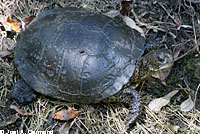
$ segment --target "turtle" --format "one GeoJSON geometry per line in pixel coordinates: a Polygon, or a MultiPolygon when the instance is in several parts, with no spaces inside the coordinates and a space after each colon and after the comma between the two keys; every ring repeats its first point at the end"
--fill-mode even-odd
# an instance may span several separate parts
{"type": "Polygon", "coordinates": [[[137,31],[131,28],[125,24],[119,19],[88,11],[84,9],[72,7],[67,7],[65,8],[53,9],[47,10],[39,14],[18,37],[16,47],[14,51],[14,62],[17,66],[19,74],[21,75],[22,79],[15,83],[12,95],[20,104],[26,104],[32,101],[36,96],[35,91],[44,95],[71,103],[84,104],[98,103],[105,100],[114,101],[119,101],[128,104],[130,112],[127,118],[127,129],[133,124],[140,113],[141,105],[141,98],[134,85],[129,83],[138,83],[155,72],[168,69],[173,65],[173,58],[171,52],[167,49],[160,49],[151,51],[144,55],[144,50],[145,38],[137,31]]]}

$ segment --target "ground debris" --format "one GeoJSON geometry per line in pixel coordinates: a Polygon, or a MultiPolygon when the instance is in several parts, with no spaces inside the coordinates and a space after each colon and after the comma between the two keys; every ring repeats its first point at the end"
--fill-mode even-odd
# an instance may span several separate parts
{"type": "Polygon", "coordinates": [[[180,106],[180,110],[184,112],[187,112],[193,109],[194,108],[194,104],[193,100],[192,100],[190,95],[189,94],[189,98],[183,102],[182,102],[180,106]]]}
{"type": "Polygon", "coordinates": [[[23,32],[25,30],[28,25],[28,24],[37,16],[33,15],[26,18],[23,18],[22,21],[22,26],[23,32]]]}
{"type": "Polygon", "coordinates": [[[0,127],[5,127],[11,124],[16,122],[19,117],[18,118],[17,114],[13,114],[15,115],[11,115],[6,118],[6,121],[0,121],[0,127]]]}
{"type": "Polygon", "coordinates": [[[63,120],[67,121],[68,120],[73,119],[79,115],[82,111],[72,110],[73,109],[65,110],[66,109],[59,111],[54,115],[51,117],[54,119],[63,120]]]}
{"type": "Polygon", "coordinates": [[[11,105],[10,108],[16,111],[19,115],[28,116],[32,116],[33,114],[33,112],[30,113],[28,112],[23,111],[23,110],[16,106],[15,105],[11,105]]]}
{"type": "Polygon", "coordinates": [[[163,106],[165,106],[169,103],[171,98],[177,93],[178,93],[179,90],[175,90],[169,93],[163,97],[155,99],[150,102],[148,106],[149,107],[151,111],[155,112],[159,112],[163,106]]]}

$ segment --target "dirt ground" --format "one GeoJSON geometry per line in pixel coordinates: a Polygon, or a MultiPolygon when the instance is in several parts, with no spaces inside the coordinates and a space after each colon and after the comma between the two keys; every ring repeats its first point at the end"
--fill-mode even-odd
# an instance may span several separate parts
{"type": "MultiPolygon", "coordinates": [[[[148,51],[162,47],[168,48],[175,52],[178,48],[182,48],[178,58],[175,62],[173,67],[170,71],[170,75],[162,82],[156,82],[148,79],[142,83],[137,89],[140,93],[142,97],[142,113],[136,124],[129,133],[134,134],[171,134],[175,133],[186,134],[200,134],[200,128],[200,97],[199,91],[200,83],[200,53],[199,49],[200,39],[200,3],[191,3],[184,0],[135,0],[132,7],[134,12],[130,13],[129,17],[133,19],[144,31],[146,38],[146,46],[148,51]],[[161,111],[157,113],[152,112],[148,107],[149,102],[156,98],[161,97],[174,90],[188,88],[187,85],[191,90],[190,92],[195,104],[195,108],[187,112],[180,111],[180,104],[189,97],[183,90],[173,97],[169,104],[161,109],[161,111]]],[[[25,106],[20,106],[16,101],[12,99],[11,95],[14,83],[20,79],[17,69],[13,62],[14,56],[11,54],[5,57],[0,57],[0,130],[11,131],[21,130],[48,131],[52,130],[57,133],[62,130],[64,134],[72,133],[77,134],[81,133],[86,134],[126,134],[125,127],[125,119],[128,114],[128,110],[122,103],[114,104],[104,104],[104,103],[88,105],[80,105],[70,104],[41,95],[33,102],[25,106]],[[66,122],[54,120],[50,117],[58,111],[64,109],[71,109],[84,110],[77,118],[66,122]],[[20,116],[10,116],[16,114],[16,110],[10,109],[11,104],[20,107],[23,111],[33,113],[33,116],[18,115],[20,116]]],[[[59,0],[0,0],[0,15],[9,16],[14,20],[19,21],[32,15],[36,15],[45,10],[51,9],[59,5],[62,7],[72,6],[84,8],[92,12],[105,13],[109,11],[121,9],[120,0],[59,0]]],[[[14,46],[17,35],[12,32],[7,32],[7,38],[0,37],[0,51],[5,50],[5,44],[7,49],[14,46]]],[[[1,26],[0,30],[1,34],[6,31],[1,26]]]]}

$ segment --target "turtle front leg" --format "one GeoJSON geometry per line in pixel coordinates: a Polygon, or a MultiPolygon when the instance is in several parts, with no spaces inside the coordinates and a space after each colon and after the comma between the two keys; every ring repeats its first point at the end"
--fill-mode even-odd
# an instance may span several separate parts
{"type": "Polygon", "coordinates": [[[129,114],[127,119],[126,130],[130,130],[133,125],[135,125],[137,117],[141,114],[141,98],[139,94],[134,88],[135,87],[131,87],[123,89],[122,88],[121,94],[120,92],[119,96],[121,100],[121,102],[122,102],[128,105],[129,107],[129,114]]]}
{"type": "Polygon", "coordinates": [[[12,94],[11,94],[13,98],[17,100],[20,104],[21,105],[25,105],[29,103],[34,100],[37,96],[29,85],[23,80],[19,80],[19,81],[15,83],[12,94]]]}

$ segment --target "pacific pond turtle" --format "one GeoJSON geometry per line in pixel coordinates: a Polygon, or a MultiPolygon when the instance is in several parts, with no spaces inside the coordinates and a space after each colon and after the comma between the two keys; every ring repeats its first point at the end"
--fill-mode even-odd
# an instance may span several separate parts
{"type": "Polygon", "coordinates": [[[136,82],[141,80],[155,72],[166,69],[172,66],[173,60],[170,51],[164,49],[152,51],[143,56],[145,39],[140,34],[140,33],[124,24],[121,20],[94,13],[92,13],[82,9],[72,8],[62,8],[45,11],[38,15],[18,37],[16,47],[14,53],[14,61],[23,80],[18,81],[14,86],[13,97],[17,99],[20,103],[29,103],[35,96],[31,90],[33,90],[45,95],[73,103],[82,103],[87,104],[99,102],[111,96],[116,99],[128,104],[130,109],[127,126],[128,127],[133,123],[140,112],[140,96],[133,86],[128,87],[124,87],[130,80],[136,82]]]}

